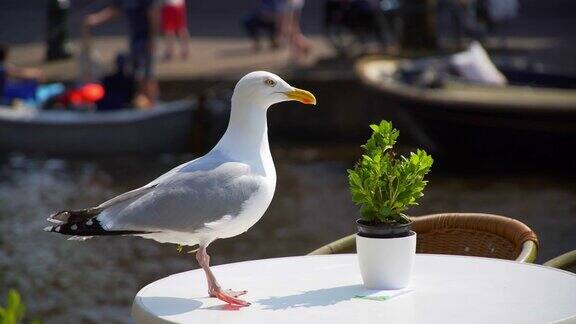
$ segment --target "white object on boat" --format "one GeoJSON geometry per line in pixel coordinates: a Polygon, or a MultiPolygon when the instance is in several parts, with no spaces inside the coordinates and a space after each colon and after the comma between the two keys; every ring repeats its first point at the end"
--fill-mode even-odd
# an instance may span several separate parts
{"type": "Polygon", "coordinates": [[[452,65],[462,77],[469,81],[480,84],[497,85],[503,86],[507,84],[507,79],[498,69],[494,64],[480,43],[474,40],[470,45],[468,50],[451,56],[450,61],[452,65]]]}

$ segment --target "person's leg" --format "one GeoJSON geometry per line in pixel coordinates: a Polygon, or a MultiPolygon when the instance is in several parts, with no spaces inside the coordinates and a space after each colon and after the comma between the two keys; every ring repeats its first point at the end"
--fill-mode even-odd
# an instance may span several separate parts
{"type": "Polygon", "coordinates": [[[173,58],[175,51],[176,36],[174,31],[170,30],[166,30],[164,33],[165,39],[165,48],[163,56],[162,55],[163,60],[170,60],[173,58]]]}
{"type": "Polygon", "coordinates": [[[148,102],[144,108],[148,108],[154,105],[157,101],[159,95],[159,91],[158,84],[153,72],[153,53],[149,50],[147,50],[144,59],[144,77],[142,85],[142,89],[141,93],[144,95],[148,102]]]}
{"type": "Polygon", "coordinates": [[[180,45],[181,58],[184,59],[188,58],[189,52],[189,48],[190,38],[188,30],[187,21],[187,16],[186,7],[183,5],[178,7],[177,33],[180,45]]]}
{"type": "Polygon", "coordinates": [[[255,21],[256,17],[254,13],[250,13],[250,14],[245,15],[242,20],[242,25],[244,28],[247,34],[253,39],[257,37],[257,28],[256,23],[255,21]]]}
{"type": "Polygon", "coordinates": [[[279,38],[285,41],[287,45],[289,54],[289,59],[293,59],[295,55],[295,48],[293,34],[293,13],[290,8],[286,8],[281,14],[279,20],[280,29],[279,32],[279,38]]]}
{"type": "Polygon", "coordinates": [[[452,6],[452,26],[454,33],[455,43],[460,47],[463,42],[464,35],[465,15],[464,6],[458,3],[454,3],[452,6]]]}
{"type": "Polygon", "coordinates": [[[261,30],[265,30],[268,28],[268,24],[267,17],[266,17],[261,14],[255,14],[254,17],[253,23],[255,39],[257,44],[255,47],[256,51],[257,50],[261,49],[260,38],[260,32],[261,30]]]}
{"type": "Polygon", "coordinates": [[[303,34],[301,30],[300,22],[301,14],[301,10],[299,9],[294,11],[293,16],[293,34],[295,38],[295,42],[300,52],[305,55],[308,54],[308,53],[310,49],[310,45],[308,40],[303,34]]]}
{"type": "Polygon", "coordinates": [[[165,48],[163,58],[165,60],[169,60],[173,57],[175,52],[176,34],[177,29],[176,22],[176,17],[175,8],[172,6],[162,6],[162,28],[165,38],[165,48]]]}
{"type": "Polygon", "coordinates": [[[275,49],[279,47],[278,36],[277,20],[275,16],[271,15],[266,15],[262,20],[261,28],[267,33],[270,41],[271,47],[271,48],[275,49]]]}
{"type": "Polygon", "coordinates": [[[155,103],[158,96],[158,88],[157,83],[153,75],[153,56],[151,42],[154,40],[148,39],[132,40],[132,55],[134,70],[134,77],[136,81],[137,87],[135,95],[134,102],[137,108],[150,108],[155,103]]]}
{"type": "Polygon", "coordinates": [[[301,62],[304,58],[309,52],[309,47],[308,40],[304,36],[301,31],[300,26],[300,10],[293,10],[290,14],[289,18],[290,22],[289,29],[289,35],[291,58],[297,63],[301,62]]]}
{"type": "Polygon", "coordinates": [[[253,40],[254,44],[254,48],[255,50],[259,50],[260,48],[260,44],[258,32],[259,25],[259,21],[258,14],[254,12],[249,14],[245,16],[242,22],[243,26],[247,33],[253,40]]]}
{"type": "Polygon", "coordinates": [[[181,58],[183,59],[187,59],[189,55],[190,38],[189,33],[187,28],[183,28],[178,31],[178,35],[180,43],[181,58]]]}
{"type": "Polygon", "coordinates": [[[291,41],[291,33],[292,15],[289,9],[285,8],[278,13],[277,24],[277,33],[278,31],[277,38],[282,42],[286,42],[289,48],[292,46],[291,41]]]}

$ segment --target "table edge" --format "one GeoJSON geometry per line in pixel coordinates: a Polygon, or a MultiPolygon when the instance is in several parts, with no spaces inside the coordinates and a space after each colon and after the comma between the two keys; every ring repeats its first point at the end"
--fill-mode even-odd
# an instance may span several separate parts
{"type": "MultiPolygon", "coordinates": [[[[532,266],[554,271],[574,277],[576,277],[576,273],[543,265],[531,263],[525,263],[512,260],[484,257],[459,255],[441,254],[421,253],[417,253],[416,258],[427,257],[454,258],[465,259],[469,258],[476,259],[481,259],[494,262],[502,262],[514,264],[522,266],[532,266]]],[[[285,259],[317,258],[331,258],[356,255],[356,253],[343,253],[341,254],[317,255],[311,255],[289,256],[269,258],[250,260],[228,263],[212,266],[211,269],[217,269],[221,267],[241,264],[285,259]]],[[[200,267],[195,269],[189,270],[172,274],[149,283],[140,289],[136,295],[137,296],[150,285],[158,281],[166,279],[173,276],[178,276],[190,272],[199,271],[203,270],[200,267]]]]}
{"type": "MultiPolygon", "coordinates": [[[[173,274],[151,282],[139,290],[134,298],[131,309],[131,316],[141,324],[151,323],[152,319],[157,322],[159,318],[165,323],[174,323],[163,318],[151,317],[152,312],[143,304],[141,294],[155,282],[166,279],[170,277],[184,274],[190,272],[199,271],[203,270],[199,268],[173,274]]],[[[416,257],[430,257],[453,258],[458,258],[462,259],[466,258],[481,259],[489,261],[513,263],[522,266],[533,266],[556,271],[560,273],[567,274],[572,277],[576,277],[576,274],[563,270],[542,265],[529,263],[524,263],[512,260],[499,259],[484,257],[437,254],[430,254],[418,253],[416,257]]],[[[286,256],[282,257],[258,259],[228,263],[219,265],[212,267],[216,269],[219,267],[247,263],[260,262],[273,260],[288,259],[313,258],[330,258],[356,255],[356,253],[347,253],[343,254],[319,255],[286,256]]]]}

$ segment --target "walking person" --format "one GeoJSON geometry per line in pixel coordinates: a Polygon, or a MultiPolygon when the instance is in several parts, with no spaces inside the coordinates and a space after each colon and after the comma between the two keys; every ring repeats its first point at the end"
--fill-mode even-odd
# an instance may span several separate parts
{"type": "Polygon", "coordinates": [[[92,28],[110,20],[123,13],[127,19],[130,32],[129,38],[130,48],[130,60],[132,64],[132,72],[137,84],[137,90],[135,94],[134,103],[137,108],[150,108],[156,101],[158,94],[158,86],[153,71],[154,66],[153,57],[155,42],[158,26],[158,9],[155,4],[154,0],[115,0],[113,4],[95,13],[86,16],[84,21],[85,33],[85,37],[88,37],[92,28]]]}
{"type": "Polygon", "coordinates": [[[309,54],[311,45],[309,40],[304,36],[301,30],[300,20],[305,1],[306,0],[285,0],[284,8],[284,12],[282,20],[282,33],[288,40],[291,58],[297,62],[300,62],[309,54]]]}
{"type": "Polygon", "coordinates": [[[280,12],[284,0],[260,0],[258,4],[254,10],[246,15],[242,20],[242,24],[246,31],[253,40],[254,42],[254,50],[258,52],[261,48],[260,34],[262,30],[267,33],[270,40],[270,47],[274,49],[279,48],[279,38],[280,12]]]}
{"type": "Polygon", "coordinates": [[[190,38],[187,26],[187,14],[184,0],[163,0],[161,12],[162,24],[162,30],[165,37],[165,42],[166,46],[163,58],[166,60],[170,60],[174,57],[176,49],[176,42],[178,41],[180,48],[180,55],[182,59],[188,58],[189,52],[189,44],[190,38]]]}
{"type": "Polygon", "coordinates": [[[13,100],[30,101],[34,101],[37,89],[39,84],[45,80],[44,72],[39,69],[30,67],[21,67],[8,63],[9,49],[8,45],[0,43],[0,105],[11,105],[13,100]]]}

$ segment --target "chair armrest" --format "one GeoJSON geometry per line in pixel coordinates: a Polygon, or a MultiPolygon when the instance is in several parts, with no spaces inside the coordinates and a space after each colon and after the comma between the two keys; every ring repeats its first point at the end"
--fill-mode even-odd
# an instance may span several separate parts
{"type": "Polygon", "coordinates": [[[535,260],[537,256],[537,250],[538,252],[537,244],[533,241],[529,240],[525,242],[524,242],[522,246],[522,249],[520,253],[516,259],[516,261],[524,263],[534,263],[535,260]]]}
{"type": "Polygon", "coordinates": [[[308,255],[318,255],[335,254],[351,252],[354,252],[356,244],[355,237],[356,233],[351,235],[347,236],[338,240],[323,246],[309,253],[308,255]]]}
{"type": "Polygon", "coordinates": [[[545,266],[548,266],[560,269],[567,269],[571,267],[576,266],[576,250],[572,250],[574,251],[567,252],[544,263],[545,266]]]}

